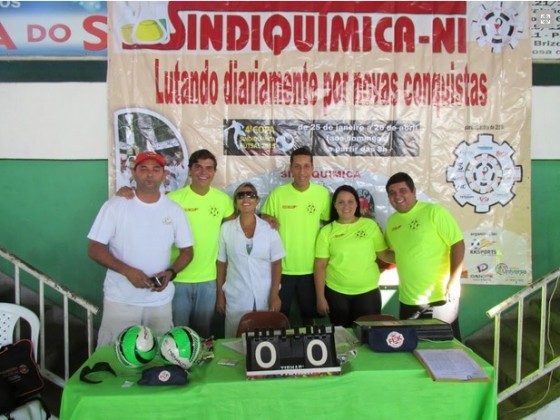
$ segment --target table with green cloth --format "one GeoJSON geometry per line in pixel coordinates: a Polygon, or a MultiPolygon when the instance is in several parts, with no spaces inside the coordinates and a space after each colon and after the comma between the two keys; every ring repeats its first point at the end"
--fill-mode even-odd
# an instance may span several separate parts
{"type": "MultiPolygon", "coordinates": [[[[116,372],[116,377],[108,373],[96,373],[96,379],[101,379],[102,383],[92,384],[80,381],[80,368],[64,386],[60,419],[182,419],[189,418],[212,419],[287,419],[294,420],[302,418],[325,419],[474,419],[497,419],[497,398],[494,368],[459,342],[420,342],[418,348],[446,348],[463,347],[493,380],[489,382],[434,382],[413,353],[375,353],[366,345],[357,346],[357,356],[343,365],[341,374],[331,376],[275,378],[246,380],[245,356],[223,345],[227,340],[217,340],[215,344],[213,359],[191,369],[188,384],[183,386],[143,386],[136,383],[140,378],[142,369],[126,368],[118,362],[113,348],[109,346],[98,349],[83,365],[91,367],[98,362],[109,362],[116,372]],[[240,360],[236,366],[225,366],[217,363],[225,359],[240,360]]],[[[147,366],[162,364],[162,360],[157,358],[147,366]]]]}

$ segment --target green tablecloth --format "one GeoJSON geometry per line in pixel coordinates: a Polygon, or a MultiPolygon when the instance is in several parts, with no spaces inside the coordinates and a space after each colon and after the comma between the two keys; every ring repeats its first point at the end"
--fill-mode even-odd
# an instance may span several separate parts
{"type": "MultiPolygon", "coordinates": [[[[342,375],[335,376],[249,380],[245,378],[244,356],[226,347],[218,339],[215,349],[215,358],[203,365],[194,367],[187,386],[139,386],[136,382],[140,377],[140,371],[123,367],[117,360],[112,347],[99,348],[84,365],[90,366],[99,361],[108,361],[119,375],[97,374],[104,381],[100,384],[80,383],[78,370],[64,387],[60,419],[183,419],[187,418],[208,419],[287,419],[294,420],[302,418],[325,419],[423,419],[497,419],[497,398],[495,382],[434,382],[420,363],[412,353],[374,353],[366,345],[359,346],[357,358],[343,365],[342,375]],[[224,358],[241,360],[237,366],[221,366],[216,363],[224,358]],[[135,383],[129,388],[123,385],[126,381],[135,383]]],[[[433,343],[421,342],[419,348],[449,348],[462,346],[459,342],[433,343]]],[[[467,349],[473,358],[478,361],[493,380],[494,368],[467,349]]],[[[156,359],[150,366],[162,362],[156,359]]]]}

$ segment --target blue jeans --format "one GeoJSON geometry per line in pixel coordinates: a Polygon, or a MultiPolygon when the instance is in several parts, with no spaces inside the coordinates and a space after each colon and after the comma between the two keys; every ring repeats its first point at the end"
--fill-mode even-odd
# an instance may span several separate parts
{"type": "Polygon", "coordinates": [[[172,302],[174,326],[188,326],[194,330],[203,338],[209,338],[211,335],[211,326],[215,311],[216,295],[216,282],[214,280],[198,283],[175,283],[175,294],[172,302]]]}

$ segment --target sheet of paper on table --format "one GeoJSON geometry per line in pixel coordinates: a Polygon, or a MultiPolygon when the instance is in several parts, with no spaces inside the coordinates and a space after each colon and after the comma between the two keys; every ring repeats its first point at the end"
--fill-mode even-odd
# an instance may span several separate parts
{"type": "Polygon", "coordinates": [[[462,348],[456,348],[452,349],[417,349],[413,351],[416,356],[424,366],[434,381],[491,381],[491,379],[476,361],[462,348]]]}

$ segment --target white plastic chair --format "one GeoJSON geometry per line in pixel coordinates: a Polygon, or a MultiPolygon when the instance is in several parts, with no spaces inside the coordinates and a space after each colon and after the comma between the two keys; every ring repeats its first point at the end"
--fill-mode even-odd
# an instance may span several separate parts
{"type": "MultiPolygon", "coordinates": [[[[18,320],[23,319],[29,324],[31,333],[31,340],[33,345],[34,357],[37,358],[37,354],[40,326],[39,318],[31,310],[19,305],[8,303],[0,303],[0,347],[14,342],[14,331],[18,320]]],[[[26,420],[45,419],[47,416],[40,401],[33,400],[17,408],[10,413],[10,418],[16,420],[26,420]]],[[[51,416],[50,419],[56,419],[56,416],[51,416]]]]}
{"type": "Polygon", "coordinates": [[[13,343],[14,339],[14,330],[18,320],[21,318],[27,321],[31,329],[31,340],[33,345],[34,355],[37,360],[37,354],[40,326],[39,319],[35,313],[24,307],[19,305],[8,303],[0,303],[0,346],[13,343]]]}

